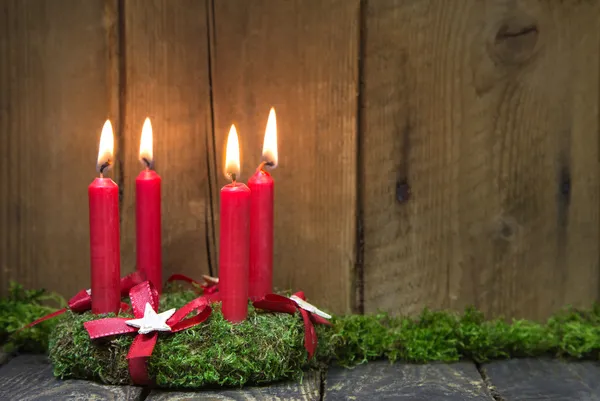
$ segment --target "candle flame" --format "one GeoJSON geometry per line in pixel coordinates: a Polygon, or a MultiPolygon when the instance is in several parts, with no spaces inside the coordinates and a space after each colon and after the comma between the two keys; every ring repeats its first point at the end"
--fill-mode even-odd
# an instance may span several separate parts
{"type": "Polygon", "coordinates": [[[232,181],[236,181],[237,177],[239,177],[240,171],[240,152],[238,136],[235,126],[236,125],[232,125],[229,132],[227,141],[226,152],[225,174],[227,178],[231,179],[232,181]]]}
{"type": "Polygon", "coordinates": [[[100,174],[102,174],[110,168],[112,164],[113,159],[114,145],[114,140],[112,126],[109,120],[107,120],[104,125],[102,131],[100,139],[98,156],[97,163],[97,169],[100,174]]]}
{"type": "Polygon", "coordinates": [[[153,157],[153,137],[152,126],[149,118],[147,117],[144,122],[142,130],[141,140],[140,141],[139,160],[148,168],[152,167],[153,157]]]}
{"type": "Polygon", "coordinates": [[[276,167],[278,163],[277,133],[277,128],[275,108],[271,107],[266,127],[263,145],[263,149],[262,158],[266,165],[272,168],[276,167]]]}

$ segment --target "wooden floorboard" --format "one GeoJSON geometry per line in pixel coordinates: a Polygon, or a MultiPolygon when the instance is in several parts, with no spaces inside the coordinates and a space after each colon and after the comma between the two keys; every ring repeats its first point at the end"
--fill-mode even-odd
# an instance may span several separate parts
{"type": "Polygon", "coordinates": [[[474,364],[468,363],[415,365],[398,363],[392,364],[387,361],[381,361],[361,365],[353,369],[331,368],[326,376],[324,401],[353,399],[360,400],[381,400],[442,401],[491,401],[492,398],[474,364]]]}
{"type": "Polygon", "coordinates": [[[391,364],[386,361],[373,362],[350,369],[331,367],[327,373],[307,372],[301,382],[283,382],[269,386],[183,392],[152,390],[147,397],[141,388],[129,386],[108,386],[81,380],[58,380],[53,377],[52,369],[45,356],[25,355],[16,357],[7,362],[0,352],[0,400],[129,400],[133,401],[268,400],[364,400],[459,401],[523,401],[527,400],[562,401],[572,400],[585,401],[600,401],[600,363],[590,361],[574,362],[546,359],[521,359],[493,362],[482,366],[481,375],[474,364],[465,362],[453,364],[391,364]],[[325,378],[321,389],[321,376],[325,378]]]}
{"type": "Polygon", "coordinates": [[[495,362],[484,365],[482,370],[498,399],[505,401],[535,400],[556,401],[576,400],[581,401],[600,401],[600,363],[591,361],[583,362],[570,362],[547,359],[516,359],[512,360],[495,362]]]}
{"type": "Polygon", "coordinates": [[[108,386],[86,381],[74,380],[59,380],[53,377],[51,366],[48,362],[46,357],[38,355],[23,355],[15,358],[0,369],[0,401],[22,401],[81,400],[104,400],[127,401],[140,400],[142,395],[142,388],[126,386],[108,386]]]}
{"type": "Polygon", "coordinates": [[[210,400],[229,401],[237,400],[241,401],[246,400],[271,400],[312,401],[320,400],[320,373],[316,371],[305,373],[304,379],[300,382],[284,382],[262,387],[248,387],[241,389],[215,390],[192,392],[182,392],[152,391],[145,401],[206,401],[210,400]]]}

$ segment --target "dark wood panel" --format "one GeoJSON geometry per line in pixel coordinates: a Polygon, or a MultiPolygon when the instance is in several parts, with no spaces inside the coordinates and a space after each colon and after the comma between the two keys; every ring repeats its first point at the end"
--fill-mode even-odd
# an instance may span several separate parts
{"type": "Polygon", "coordinates": [[[52,373],[52,368],[45,356],[23,355],[12,360],[0,369],[0,400],[41,401],[68,400],[88,400],[95,399],[120,401],[131,400],[141,400],[142,388],[130,386],[106,386],[92,382],[77,380],[57,380],[52,373]]]}
{"type": "Polygon", "coordinates": [[[277,115],[279,152],[279,167],[272,172],[275,182],[275,222],[274,285],[280,289],[304,290],[310,301],[336,312],[346,312],[350,310],[352,272],[354,260],[356,197],[356,113],[359,0],[311,0],[271,1],[220,0],[214,2],[213,77],[217,179],[214,196],[226,181],[223,173],[225,140],[232,122],[236,124],[240,139],[242,162],[241,176],[244,182],[253,174],[261,160],[262,143],[270,107],[274,105],[277,115]]]}
{"type": "MultiPolygon", "coordinates": [[[[90,279],[88,209],[87,188],[96,175],[95,169],[101,128],[107,118],[115,119],[117,97],[114,58],[116,46],[116,2],[100,0],[5,0],[0,3],[0,260],[0,294],[5,294],[10,280],[15,280],[31,288],[48,288],[69,296],[88,286],[90,279]]],[[[117,177],[116,172],[111,172],[110,177],[117,177]]]]}
{"type": "Polygon", "coordinates": [[[365,310],[370,313],[380,309],[396,313],[416,313],[425,306],[461,308],[473,303],[488,314],[542,319],[565,304],[588,305],[598,297],[599,267],[599,213],[598,128],[600,2],[492,1],[423,1],[385,0],[367,2],[364,71],[364,172],[363,181],[365,257],[365,310]],[[408,201],[398,200],[407,197],[397,184],[407,183],[412,192],[408,201]]]}
{"type": "Polygon", "coordinates": [[[465,401],[469,400],[486,401],[493,401],[474,364],[468,363],[446,364],[432,364],[422,365],[397,363],[391,364],[387,361],[380,361],[358,366],[352,369],[336,368],[330,368],[325,384],[325,395],[324,400],[377,400],[386,399],[420,401],[465,401]]]}
{"type": "Polygon", "coordinates": [[[236,400],[241,401],[248,400],[265,401],[269,400],[312,401],[320,400],[320,372],[316,371],[311,371],[306,373],[301,382],[283,382],[261,387],[248,387],[241,389],[210,390],[195,392],[178,392],[152,391],[146,400],[152,401],[232,401],[236,400]]]}
{"type": "Polygon", "coordinates": [[[208,36],[206,0],[129,0],[124,3],[125,37],[125,106],[124,177],[125,183],[122,237],[123,268],[132,271],[135,267],[135,180],[143,167],[139,160],[139,149],[142,126],[146,117],[150,117],[153,127],[155,168],[162,179],[162,211],[163,275],[165,279],[172,273],[182,273],[200,280],[201,274],[208,274],[207,226],[211,221],[208,187],[207,142],[211,134],[210,118],[208,36]]]}
{"type": "Polygon", "coordinates": [[[600,400],[600,365],[596,362],[566,362],[558,360],[517,359],[513,360],[495,362],[484,365],[483,370],[498,399],[506,401],[535,400],[560,401],[582,400],[589,401],[600,400]]]}

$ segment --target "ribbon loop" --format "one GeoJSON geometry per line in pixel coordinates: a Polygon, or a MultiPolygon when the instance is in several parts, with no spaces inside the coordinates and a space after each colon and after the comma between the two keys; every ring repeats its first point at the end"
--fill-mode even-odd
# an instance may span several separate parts
{"type": "MultiPolygon", "coordinates": [[[[76,313],[82,313],[91,310],[92,306],[91,290],[81,290],[68,301],[68,309],[76,313]]],[[[144,274],[137,271],[120,279],[120,287],[121,297],[126,296],[130,289],[134,286],[144,281],[144,274]]],[[[40,318],[17,330],[15,333],[34,326],[42,322],[60,315],[66,312],[67,308],[63,308],[40,318]]],[[[121,303],[121,310],[125,312],[129,308],[127,304],[121,303]]]]}
{"type": "MultiPolygon", "coordinates": [[[[298,310],[302,317],[305,330],[304,337],[304,345],[308,355],[308,359],[312,359],[317,347],[317,334],[313,323],[328,325],[332,325],[329,321],[314,313],[301,307],[301,305],[292,299],[276,294],[268,294],[253,303],[254,307],[259,309],[276,312],[286,313],[294,315],[298,310]]],[[[304,301],[306,300],[304,292],[300,291],[293,295],[304,301]]]]}
{"type": "Polygon", "coordinates": [[[205,321],[210,316],[212,309],[203,297],[200,297],[193,300],[178,310],[166,323],[171,327],[172,332],[177,332],[199,324],[205,321]],[[186,319],[183,319],[193,311],[197,311],[197,315],[186,319]]]}

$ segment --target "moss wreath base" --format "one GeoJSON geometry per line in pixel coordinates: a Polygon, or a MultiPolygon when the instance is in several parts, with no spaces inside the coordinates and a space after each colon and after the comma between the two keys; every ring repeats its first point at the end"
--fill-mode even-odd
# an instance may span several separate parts
{"type": "MultiPolygon", "coordinates": [[[[333,316],[333,327],[317,325],[318,347],[314,358],[309,361],[304,346],[304,327],[300,315],[261,312],[250,307],[248,320],[235,326],[224,320],[217,302],[210,318],[202,324],[174,334],[161,333],[149,363],[149,373],[155,380],[158,387],[188,389],[219,386],[238,386],[268,383],[280,380],[301,378],[304,369],[334,362],[347,367],[377,359],[418,363],[433,362],[451,362],[468,359],[479,363],[495,359],[544,356],[596,360],[600,358],[600,305],[588,309],[565,308],[544,323],[521,320],[506,321],[502,319],[485,320],[482,313],[470,307],[462,314],[424,310],[417,318],[391,317],[386,314],[333,316]]],[[[108,384],[131,384],[126,357],[134,335],[121,335],[106,339],[91,341],[83,326],[83,321],[99,318],[89,313],[78,315],[69,312],[58,318],[44,323],[55,325],[49,340],[49,353],[56,377],[88,379],[108,384]]],[[[22,314],[20,304],[31,299],[13,297],[7,301],[0,300],[0,310],[7,312],[0,320],[0,334],[22,319],[30,320],[48,312],[46,308],[25,316],[11,316],[10,312],[22,314]],[[6,319],[10,325],[4,325],[2,319],[6,319]]],[[[198,295],[192,291],[184,291],[179,287],[161,296],[161,310],[180,307],[198,295]]],[[[43,348],[47,340],[46,327],[38,326],[18,333],[18,342],[38,348],[43,348]]]]}

